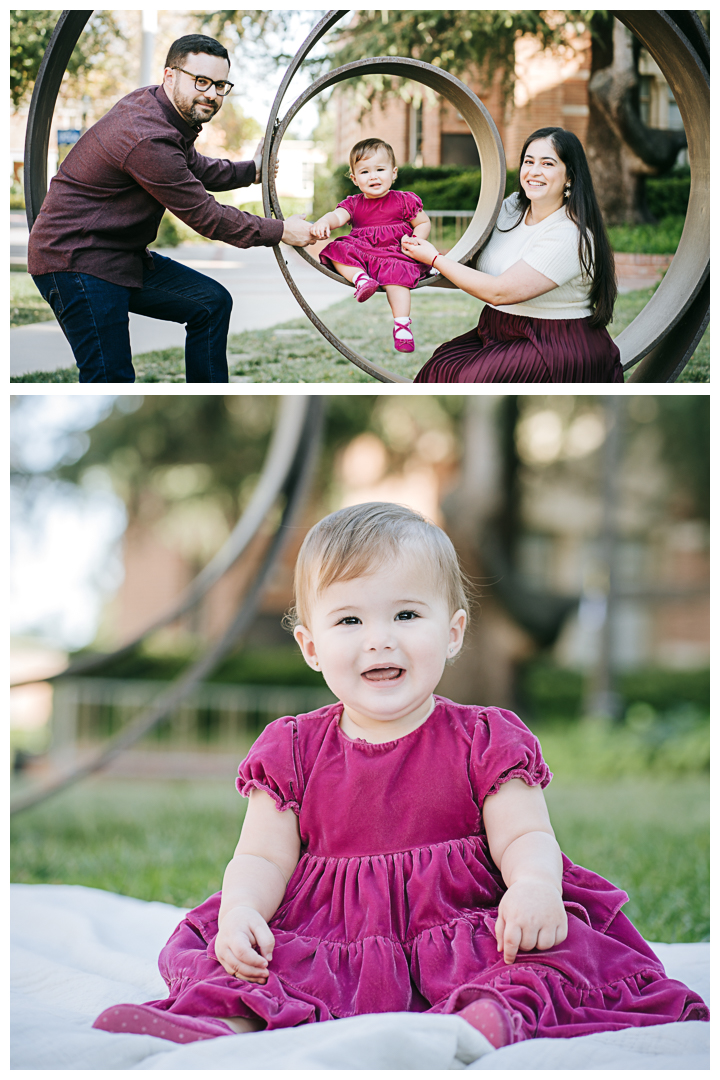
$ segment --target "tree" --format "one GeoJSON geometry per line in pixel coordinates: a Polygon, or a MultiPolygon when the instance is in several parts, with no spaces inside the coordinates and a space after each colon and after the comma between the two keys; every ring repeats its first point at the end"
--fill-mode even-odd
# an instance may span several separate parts
{"type": "MultiPolygon", "coordinates": [[[[669,171],[686,142],[684,132],[650,129],[642,120],[639,109],[639,42],[607,11],[573,10],[528,11],[524,10],[466,10],[459,21],[454,11],[412,10],[356,10],[351,28],[340,27],[327,37],[328,52],[312,61],[316,67],[336,66],[372,55],[408,56],[440,66],[461,78],[472,70],[499,79],[507,101],[515,80],[515,41],[527,34],[535,36],[543,48],[569,44],[573,35],[589,29],[592,41],[591,76],[588,91],[590,113],[586,149],[600,204],[607,223],[632,223],[653,220],[645,201],[645,179],[669,171]]],[[[287,43],[294,20],[309,13],[223,10],[205,15],[208,30],[229,35],[238,49],[261,49],[268,38],[277,63],[288,62],[287,43]]],[[[411,85],[377,77],[365,83],[366,102],[370,103],[376,94],[385,95],[392,86],[407,93],[411,85]]]]}
{"type": "MultiPolygon", "coordinates": [[[[10,48],[11,102],[15,110],[29,100],[42,59],[60,14],[60,10],[10,10],[10,48]]],[[[72,54],[68,67],[68,77],[72,81],[88,73],[103,55],[112,41],[123,37],[112,11],[99,11],[94,13],[72,54]]]]}
{"type": "Polygon", "coordinates": [[[589,119],[586,150],[600,204],[606,220],[615,223],[631,223],[654,220],[646,205],[645,178],[666,173],[676,161],[678,152],[688,145],[684,130],[663,130],[650,128],[642,121],[639,111],[639,82],[638,67],[640,44],[627,29],[608,12],[595,12],[592,20],[593,46],[590,83],[588,87],[589,119]]]}
{"type": "MultiPolygon", "coordinates": [[[[638,95],[640,44],[608,11],[511,11],[465,10],[460,21],[452,11],[407,11],[384,11],[379,19],[374,11],[357,11],[351,31],[339,31],[335,36],[335,62],[341,64],[372,55],[408,56],[440,66],[461,78],[474,68],[480,75],[499,71],[506,100],[514,82],[515,42],[526,33],[536,36],[543,48],[567,44],[571,34],[589,29],[592,37],[591,81],[588,88],[590,115],[586,148],[601,207],[608,223],[653,221],[645,203],[644,184],[646,176],[668,172],[686,142],[684,132],[649,129],[640,117],[638,95]]],[[[388,79],[378,92],[387,92],[390,84],[388,79]]]]}

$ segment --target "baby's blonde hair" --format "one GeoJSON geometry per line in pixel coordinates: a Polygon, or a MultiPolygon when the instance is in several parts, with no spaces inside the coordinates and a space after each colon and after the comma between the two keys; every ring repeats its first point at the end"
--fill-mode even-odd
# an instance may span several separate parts
{"type": "Polygon", "coordinates": [[[351,506],[329,515],[316,524],[307,535],[298,554],[294,579],[295,604],[286,617],[287,626],[308,625],[311,600],[336,581],[349,580],[371,572],[390,558],[407,554],[418,554],[426,559],[439,578],[439,590],[446,598],[450,614],[460,609],[468,611],[469,605],[465,581],[454,546],[443,530],[420,514],[407,507],[392,503],[373,502],[351,506]]]}
{"type": "Polygon", "coordinates": [[[357,163],[377,152],[380,150],[384,150],[390,160],[393,170],[396,166],[396,161],[393,148],[389,143],[377,138],[370,138],[355,144],[352,148],[349,155],[349,175],[354,174],[357,163]]]}

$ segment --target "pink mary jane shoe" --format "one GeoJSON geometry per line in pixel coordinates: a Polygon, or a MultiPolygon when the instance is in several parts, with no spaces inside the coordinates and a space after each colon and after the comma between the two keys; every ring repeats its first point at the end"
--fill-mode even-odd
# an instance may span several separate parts
{"type": "Polygon", "coordinates": [[[492,1046],[497,1049],[513,1043],[515,1039],[512,1022],[507,1012],[495,1001],[481,998],[462,1009],[458,1014],[488,1039],[492,1046]]]}
{"type": "Polygon", "coordinates": [[[365,301],[375,294],[379,287],[379,282],[365,275],[357,279],[354,297],[360,304],[365,301]]]}
{"type": "Polygon", "coordinates": [[[121,1004],[109,1008],[99,1015],[93,1024],[94,1028],[110,1032],[119,1033],[145,1034],[183,1044],[233,1034],[232,1030],[220,1020],[190,1017],[172,1014],[167,1011],[141,1005],[121,1004]]]}
{"type": "Polygon", "coordinates": [[[415,348],[414,338],[412,337],[412,333],[409,329],[410,319],[407,326],[394,324],[393,330],[394,346],[396,351],[407,352],[413,352],[415,348]],[[410,334],[410,338],[398,338],[398,332],[404,330],[410,334]]]}

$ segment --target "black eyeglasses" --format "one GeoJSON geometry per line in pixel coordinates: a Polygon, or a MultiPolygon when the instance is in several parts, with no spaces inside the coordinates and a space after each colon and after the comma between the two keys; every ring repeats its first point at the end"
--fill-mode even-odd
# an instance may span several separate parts
{"type": "Polygon", "coordinates": [[[233,88],[234,84],[225,80],[216,81],[204,76],[200,76],[178,67],[172,69],[177,70],[189,75],[195,80],[195,88],[200,91],[204,92],[214,85],[216,89],[217,94],[222,97],[227,96],[233,88]]]}

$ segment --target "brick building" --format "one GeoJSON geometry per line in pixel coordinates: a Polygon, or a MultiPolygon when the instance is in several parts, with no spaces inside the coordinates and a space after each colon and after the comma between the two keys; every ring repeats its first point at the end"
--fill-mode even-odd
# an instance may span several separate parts
{"type": "MultiPolygon", "coordinates": [[[[590,71],[590,36],[588,31],[560,49],[542,50],[538,41],[527,34],[516,43],[516,83],[510,100],[503,104],[499,77],[489,74],[468,73],[465,82],[483,102],[498,128],[510,167],[514,167],[525,137],[531,130],[551,124],[566,127],[584,140],[588,118],[587,87],[590,71]]],[[[352,90],[336,90],[333,99],[336,120],[334,156],[337,164],[346,161],[352,144],[376,134],[392,144],[399,163],[476,166],[479,162],[473,138],[464,119],[449,103],[419,87],[423,96],[421,104],[408,103],[396,96],[388,99],[383,107],[376,103],[369,112],[360,116],[352,90]]]]}
{"type": "MultiPolygon", "coordinates": [[[[530,132],[545,126],[560,126],[574,132],[584,143],[588,124],[588,83],[590,78],[591,42],[589,30],[569,39],[566,45],[544,51],[531,35],[522,36],[515,45],[515,85],[509,100],[503,104],[498,77],[491,74],[468,73],[464,80],[487,108],[499,131],[509,168],[516,168],[524,140],[530,132]]],[[[382,137],[393,146],[399,164],[478,166],[479,160],[473,138],[464,119],[448,102],[417,86],[423,101],[417,107],[396,95],[388,98],[383,108],[376,102],[370,111],[361,115],[352,89],[339,89],[334,92],[335,126],[334,160],[336,165],[346,162],[352,145],[362,139],[374,136],[382,137]]],[[[682,122],[671,92],[660,70],[644,49],[640,59],[640,109],[642,118],[651,128],[681,128],[682,122]]]]}

